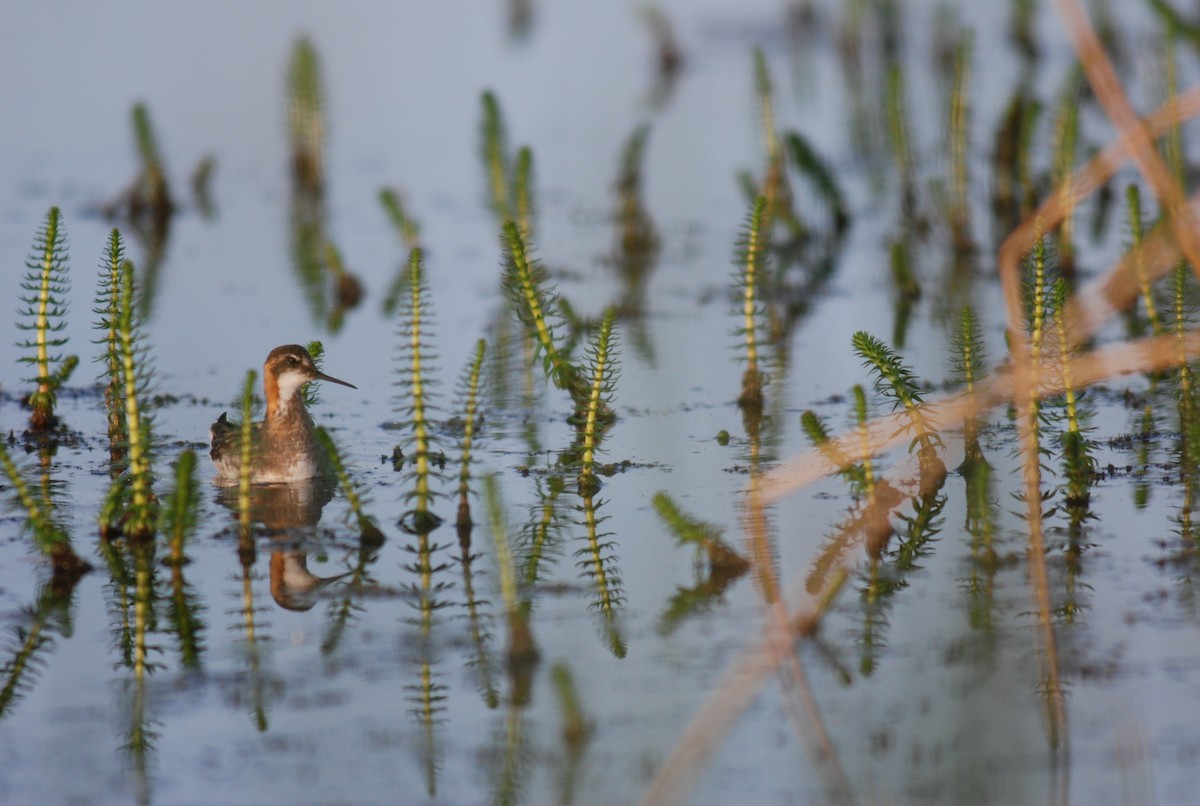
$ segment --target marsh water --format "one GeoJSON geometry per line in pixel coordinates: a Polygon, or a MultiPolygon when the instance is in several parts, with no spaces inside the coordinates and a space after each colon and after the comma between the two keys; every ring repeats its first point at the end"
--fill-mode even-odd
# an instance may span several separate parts
{"type": "MultiPolygon", "coordinates": [[[[888,342],[932,395],[955,382],[953,332],[964,304],[975,309],[992,367],[1006,356],[996,246],[1016,221],[993,208],[995,150],[1011,97],[1020,90],[1042,106],[1028,134],[1035,192],[1050,193],[1057,114],[1078,106],[1076,168],[1115,134],[1076,76],[1070,41],[1050,7],[1031,10],[1032,50],[1012,31],[1022,3],[680,1],[660,4],[682,58],[664,62],[654,23],[635,4],[503,3],[220,4],[19,4],[0,27],[4,148],[0,150],[0,246],[8,314],[0,315],[0,428],[29,479],[45,474],[75,551],[94,567],[64,592],[8,499],[0,521],[0,801],[7,803],[621,803],[642,799],[674,752],[703,745],[702,761],[668,789],[687,803],[1196,803],[1200,798],[1200,628],[1190,474],[1179,465],[1177,403],[1168,378],[1118,377],[1089,392],[1088,436],[1097,467],[1084,512],[1065,505],[1059,455],[1046,457],[1046,549],[1057,689],[1048,692],[1047,657],[1031,575],[1014,414],[1004,404],[983,414],[980,445],[993,472],[981,515],[962,472],[962,428],[944,423],[946,478],[932,495],[900,500],[891,516],[895,534],[872,563],[864,547],[816,631],[788,648],[808,687],[797,695],[795,667],[750,680],[727,674],[759,646],[765,622],[763,573],[730,573],[678,539],[653,499],[664,492],[687,517],[716,526],[731,550],[758,557],[743,529],[750,479],[810,449],[800,416],[811,409],[836,433],[854,424],[851,387],[873,383],[850,339],[862,329],[888,342]],[[182,567],[98,535],[97,518],[111,479],[93,302],[104,242],[119,226],[137,270],[153,372],[157,489],[169,488],[171,464],[185,448],[200,452],[200,501],[182,567]],[[502,286],[505,258],[481,150],[484,91],[498,100],[511,150],[526,144],[534,155],[532,249],[560,297],[585,324],[615,305],[620,346],[598,494],[579,495],[572,403],[530,359],[502,286]],[[262,490],[250,543],[238,535],[236,503],[212,482],[207,430],[275,345],[322,341],[325,371],[358,387],[321,386],[312,414],[333,435],[385,541],[364,541],[339,488],[262,490]],[[760,421],[739,408],[745,354],[735,256],[751,205],[738,174],[760,177],[768,154],[754,82],[756,47],[771,75],[776,130],[800,134],[831,170],[851,216],[845,230],[793,169],[793,203],[806,233],[779,225],[765,310],[765,401],[760,421]],[[61,207],[71,250],[65,349],[82,361],[57,403],[64,430],[47,450],[21,435],[28,423],[16,296],[35,234],[49,207],[61,207]],[[383,187],[398,188],[426,255],[435,441],[445,456],[433,509],[445,523],[422,537],[411,530],[412,472],[393,453],[407,444],[402,315],[383,305],[410,252],[378,200],[383,187]],[[288,135],[288,66],[302,37],[319,57],[324,181],[316,200],[298,200],[288,135]],[[453,526],[461,418],[455,387],[478,339],[489,339],[471,502],[475,526],[465,546],[453,526]],[[177,204],[165,222],[131,222],[120,200],[140,168],[129,114],[145,104],[177,204]],[[951,229],[953,52],[968,41],[965,228],[951,229]],[[538,658],[513,662],[497,532],[503,532],[538,658]],[[333,244],[363,295],[338,298],[334,281],[303,259],[314,240],[333,244]],[[687,726],[711,703],[741,703],[700,740],[687,726]],[[895,244],[906,251],[919,296],[894,278],[895,244]],[[211,156],[207,193],[192,194],[190,175],[211,156]],[[150,654],[137,675],[131,650],[140,627],[150,654]],[[629,143],[645,136],[631,171],[629,143]]],[[[1200,78],[1194,47],[1141,4],[1093,2],[1135,107],[1145,113],[1200,78]]],[[[844,480],[833,474],[767,507],[768,564],[793,602],[856,502],[844,480]]],[[[1109,201],[1083,200],[1073,231],[1077,283],[1101,275],[1128,247],[1123,189],[1139,177],[1127,166],[1112,179],[1109,201]]],[[[878,458],[878,473],[904,472],[904,445],[878,458]]],[[[1124,340],[1128,324],[1116,318],[1096,335],[1100,345],[1124,340]]],[[[873,392],[871,413],[889,413],[892,402],[873,392]]]]}

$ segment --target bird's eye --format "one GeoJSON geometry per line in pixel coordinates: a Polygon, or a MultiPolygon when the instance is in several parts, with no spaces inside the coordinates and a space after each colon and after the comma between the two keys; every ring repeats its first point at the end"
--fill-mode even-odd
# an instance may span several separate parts
{"type": "Polygon", "coordinates": [[[287,359],[288,363],[293,366],[297,365],[300,362],[296,356],[288,356],[287,359]]]}

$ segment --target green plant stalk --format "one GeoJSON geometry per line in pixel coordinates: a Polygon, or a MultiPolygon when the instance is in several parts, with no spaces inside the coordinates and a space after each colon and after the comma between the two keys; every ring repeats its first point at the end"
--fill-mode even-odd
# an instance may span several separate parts
{"type": "Polygon", "coordinates": [[[489,90],[482,93],[483,121],[482,155],[487,175],[493,213],[501,220],[510,220],[513,216],[509,200],[506,128],[496,96],[489,90]]]}
{"type": "Polygon", "coordinates": [[[379,199],[392,224],[400,235],[405,244],[411,249],[419,245],[419,224],[406,212],[398,192],[391,188],[382,188],[379,193],[379,199]]]}
{"type": "Polygon", "coordinates": [[[27,308],[20,313],[33,318],[32,324],[18,324],[18,329],[35,331],[33,341],[18,342],[18,346],[34,351],[32,356],[22,358],[21,362],[31,364],[36,368],[35,390],[28,398],[32,411],[30,420],[31,428],[37,431],[49,429],[53,425],[57,387],[66,381],[71,369],[66,365],[56,374],[50,366],[61,359],[49,354],[50,347],[60,347],[66,343],[66,338],[51,338],[49,333],[61,331],[65,326],[65,304],[61,301],[68,289],[66,277],[66,236],[59,207],[50,207],[35,243],[35,252],[26,264],[28,271],[21,288],[30,295],[20,297],[27,308]]]}
{"type": "Polygon", "coordinates": [[[100,343],[104,345],[104,350],[99,359],[104,365],[103,377],[107,379],[104,393],[111,462],[116,466],[124,459],[125,426],[121,401],[120,365],[118,334],[119,313],[118,308],[118,294],[121,266],[125,258],[124,246],[119,230],[115,228],[111,232],[103,261],[97,298],[98,306],[94,312],[101,318],[97,327],[104,334],[100,343]]]}
{"type": "MultiPolygon", "coordinates": [[[[240,461],[238,483],[238,505],[239,527],[243,537],[248,537],[251,532],[252,519],[251,494],[251,483],[255,449],[253,436],[253,400],[257,377],[256,370],[249,370],[244,381],[241,398],[242,406],[239,442],[240,461]]],[[[251,621],[250,630],[251,640],[253,640],[253,626],[251,621]]]]}
{"type": "Polygon", "coordinates": [[[516,158],[514,184],[514,209],[517,223],[523,235],[527,240],[531,237],[534,209],[532,188],[534,169],[534,162],[531,148],[524,146],[518,150],[516,158]]]}
{"type": "Polygon", "coordinates": [[[469,500],[471,473],[470,469],[478,403],[478,390],[486,349],[486,340],[478,339],[476,346],[476,351],[467,376],[466,393],[458,488],[459,506],[457,524],[461,529],[470,525],[469,500]]]}
{"type": "Polygon", "coordinates": [[[964,32],[955,54],[954,70],[950,108],[950,142],[952,173],[951,181],[953,205],[952,216],[958,226],[965,225],[968,212],[967,192],[969,181],[967,159],[967,149],[969,134],[969,94],[971,74],[971,62],[973,47],[973,38],[971,32],[964,32]]]}
{"type": "Polygon", "coordinates": [[[511,221],[506,221],[503,226],[503,234],[516,284],[515,292],[519,297],[523,317],[532,330],[538,347],[542,354],[546,374],[557,387],[577,398],[580,393],[577,369],[559,349],[547,319],[545,299],[545,294],[528,258],[525,241],[517,225],[511,221]]]}
{"type": "Polygon", "coordinates": [[[1081,431],[1078,406],[1078,394],[1073,382],[1070,353],[1065,313],[1066,294],[1066,282],[1060,277],[1055,284],[1054,292],[1053,319],[1060,352],[1059,360],[1061,381],[1063,390],[1068,428],[1068,432],[1077,434],[1081,431]]]}
{"type": "Polygon", "coordinates": [[[767,203],[766,197],[760,196],[755,199],[750,218],[740,276],[741,281],[743,332],[745,340],[745,357],[747,366],[743,378],[743,389],[739,404],[753,407],[762,405],[762,376],[758,366],[759,352],[757,337],[757,322],[758,310],[757,289],[762,280],[760,276],[764,261],[765,220],[767,203]]]}
{"type": "Polygon", "coordinates": [[[861,384],[856,384],[852,389],[854,401],[856,428],[859,437],[861,460],[860,465],[862,469],[862,485],[869,504],[874,502],[876,491],[876,482],[871,451],[867,398],[865,390],[861,384]]]}
{"type": "Polygon", "coordinates": [[[156,520],[155,503],[151,486],[149,427],[139,396],[138,382],[139,378],[135,340],[137,325],[135,299],[134,267],[131,261],[126,260],[122,265],[118,298],[119,318],[118,339],[128,463],[130,501],[127,520],[124,529],[126,535],[136,538],[145,538],[154,534],[156,520]]]}
{"type": "Polygon", "coordinates": [[[1130,248],[1134,255],[1134,264],[1147,317],[1154,335],[1162,335],[1163,328],[1151,286],[1146,273],[1145,259],[1141,252],[1144,236],[1140,190],[1136,184],[1130,183],[1125,191],[1129,213],[1129,222],[1131,243],[1130,248]]]}
{"type": "Polygon", "coordinates": [[[888,390],[904,408],[916,433],[916,440],[921,446],[922,454],[931,455],[935,447],[940,441],[920,406],[922,402],[911,373],[883,342],[864,331],[858,331],[851,337],[854,349],[877,374],[876,387],[882,392],[888,390]]]}
{"type": "MultiPolygon", "coordinates": [[[[1165,157],[1174,177],[1181,187],[1185,184],[1186,161],[1183,149],[1181,122],[1176,120],[1171,125],[1163,141],[1165,157]]],[[[1167,98],[1175,98],[1178,91],[1178,78],[1176,48],[1176,37],[1165,35],[1162,50],[1164,61],[1163,67],[1165,83],[1165,94],[1167,98]]]]}
{"type": "Polygon", "coordinates": [[[496,552],[496,561],[502,601],[510,623],[521,618],[521,606],[515,570],[515,565],[499,495],[498,483],[494,474],[490,474],[484,478],[485,495],[488,507],[489,523],[496,552]]]}
{"type": "Polygon", "coordinates": [[[582,455],[579,484],[582,489],[592,489],[594,485],[594,456],[597,444],[597,424],[606,393],[612,386],[614,351],[616,337],[613,332],[616,316],[615,308],[609,308],[605,314],[598,333],[592,345],[592,380],[589,394],[583,433],[582,455]]]}
{"type": "Polygon", "coordinates": [[[773,103],[773,87],[762,48],[755,48],[754,52],[755,94],[758,102],[761,123],[767,154],[768,164],[761,191],[767,202],[768,216],[773,216],[777,206],[783,199],[784,168],[781,148],[775,126],[775,117],[773,103]]]}
{"type": "Polygon", "coordinates": [[[660,518],[664,521],[681,544],[690,543],[702,545],[722,537],[722,529],[714,525],[689,516],[681,511],[673,500],[665,493],[660,491],[653,496],[652,505],[660,518]]]}
{"type": "Polygon", "coordinates": [[[835,229],[840,232],[850,223],[850,213],[842,192],[832,171],[807,140],[797,132],[789,132],[784,139],[792,158],[792,162],[800,173],[807,177],[814,190],[825,202],[833,216],[835,229]]]}
{"type": "Polygon", "coordinates": [[[325,428],[318,426],[313,433],[330,461],[340,487],[357,525],[364,536],[382,538],[374,519],[365,512],[365,502],[358,486],[350,476],[337,446],[332,437],[325,428]]]}
{"type": "Polygon", "coordinates": [[[182,564],[184,557],[184,546],[188,533],[195,521],[195,511],[198,500],[198,490],[194,474],[197,455],[191,450],[184,450],[179,455],[174,465],[175,485],[167,505],[162,512],[164,530],[168,536],[170,547],[170,563],[176,566],[182,564]]]}
{"type": "Polygon", "coordinates": [[[903,188],[911,188],[911,159],[904,96],[904,76],[901,66],[891,65],[888,70],[887,80],[886,109],[887,127],[893,149],[893,154],[901,180],[903,188]]]}
{"type": "Polygon", "coordinates": [[[430,463],[429,426],[426,417],[426,396],[422,360],[422,319],[423,315],[422,290],[422,249],[413,249],[410,261],[410,290],[411,314],[409,340],[412,413],[412,427],[415,446],[416,507],[418,528],[428,521],[431,494],[429,485],[430,463]]]}
{"type": "Polygon", "coordinates": [[[1079,116],[1078,105],[1074,89],[1077,83],[1077,78],[1073,76],[1068,82],[1068,88],[1061,101],[1056,131],[1055,168],[1055,180],[1060,186],[1061,201],[1063,206],[1063,215],[1059,228],[1059,246],[1060,256],[1064,267],[1072,266],[1074,252],[1072,239],[1075,199],[1070,180],[1078,145],[1079,125],[1079,116]]]}
{"type": "Polygon", "coordinates": [[[3,469],[15,494],[16,499],[25,511],[27,523],[33,536],[35,544],[43,553],[52,558],[65,548],[69,550],[69,540],[67,535],[59,525],[54,522],[52,504],[47,500],[39,501],[34,495],[0,439],[0,465],[3,469]]]}

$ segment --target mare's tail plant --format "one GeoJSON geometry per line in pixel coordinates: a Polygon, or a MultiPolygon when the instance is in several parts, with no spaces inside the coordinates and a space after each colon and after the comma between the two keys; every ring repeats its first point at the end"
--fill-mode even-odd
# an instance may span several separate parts
{"type": "MultiPolygon", "coordinates": [[[[1136,184],[1130,183],[1126,190],[1129,221],[1130,251],[1133,255],[1135,272],[1138,282],[1146,321],[1153,335],[1162,335],[1163,326],[1159,313],[1152,286],[1148,278],[1145,256],[1141,252],[1144,236],[1144,228],[1140,191],[1136,184]]],[[[1140,330],[1142,326],[1138,322],[1135,326],[1135,331],[1140,330]]]]}
{"type": "Polygon", "coordinates": [[[185,561],[184,548],[187,537],[196,526],[196,510],[200,500],[197,482],[195,476],[196,454],[191,450],[183,450],[173,465],[175,485],[160,513],[160,529],[169,541],[170,553],[164,562],[175,566],[182,565],[185,561]]]}
{"type": "Polygon", "coordinates": [[[307,191],[319,193],[324,186],[324,148],[325,128],[323,108],[323,95],[319,61],[315,46],[306,38],[301,38],[295,43],[288,71],[288,121],[292,158],[293,179],[298,187],[307,191]]]}
{"type": "Polygon", "coordinates": [[[27,398],[31,409],[30,428],[36,432],[46,432],[58,425],[55,413],[58,390],[68,379],[78,363],[78,357],[51,353],[67,344],[67,338],[58,335],[66,326],[66,295],[69,288],[66,233],[59,208],[51,207],[34,241],[32,254],[26,264],[27,272],[21,284],[23,307],[18,310],[18,317],[27,320],[17,322],[18,329],[31,333],[30,337],[17,343],[18,348],[30,351],[20,361],[33,367],[36,376],[27,380],[36,385],[27,398]]]}
{"type": "Polygon", "coordinates": [[[737,279],[740,287],[742,322],[737,334],[744,339],[746,367],[742,380],[742,390],[738,400],[739,406],[748,411],[761,411],[763,404],[764,374],[759,366],[759,320],[762,313],[758,295],[766,262],[767,226],[767,199],[760,195],[754,203],[745,232],[741,240],[737,279]]]}
{"type": "Polygon", "coordinates": [[[118,229],[114,228],[109,236],[100,270],[94,313],[99,317],[96,327],[102,335],[95,343],[102,345],[102,352],[96,359],[103,367],[101,378],[103,384],[110,457],[114,474],[119,472],[124,463],[125,430],[124,409],[120,377],[119,310],[118,288],[120,283],[121,267],[126,258],[123,240],[118,229]]]}
{"type": "Polygon", "coordinates": [[[239,453],[238,492],[237,500],[238,504],[239,530],[243,544],[252,544],[250,540],[252,521],[251,481],[256,449],[253,427],[254,394],[257,378],[256,370],[248,370],[243,384],[241,396],[241,419],[237,445],[239,453]]]}
{"type": "Polygon", "coordinates": [[[480,338],[477,342],[474,356],[464,373],[460,386],[463,414],[458,486],[458,495],[459,499],[456,525],[461,545],[469,546],[472,526],[470,507],[472,453],[476,433],[479,398],[480,380],[486,348],[486,341],[480,338]]]}
{"type": "Polygon", "coordinates": [[[124,446],[124,472],[114,479],[101,519],[101,530],[106,533],[114,527],[130,538],[145,539],[155,534],[158,518],[158,503],[153,491],[152,444],[152,416],[148,408],[152,370],[147,348],[143,342],[133,262],[126,260],[120,265],[116,299],[116,338],[118,373],[122,411],[124,446]]]}
{"type": "Polygon", "coordinates": [[[406,528],[418,533],[427,532],[439,523],[441,519],[429,510],[435,494],[429,485],[433,471],[433,439],[428,415],[432,404],[429,338],[426,332],[430,323],[428,286],[424,270],[422,249],[413,249],[410,260],[408,286],[400,328],[401,343],[397,351],[402,363],[399,369],[401,380],[398,384],[404,391],[401,403],[405,417],[404,425],[410,432],[410,467],[414,485],[407,497],[414,502],[413,509],[405,516],[411,519],[406,528]]]}
{"type": "Polygon", "coordinates": [[[919,457],[923,471],[935,467],[932,463],[938,461],[937,450],[944,447],[937,430],[937,424],[922,409],[923,399],[914,373],[885,343],[865,331],[858,331],[852,337],[852,347],[875,377],[875,389],[880,395],[893,400],[894,409],[903,408],[908,420],[908,428],[914,434],[910,448],[919,447],[919,457]]]}
{"type": "Polygon", "coordinates": [[[484,491],[495,554],[502,603],[507,616],[508,630],[507,658],[510,667],[526,666],[537,661],[540,655],[533,637],[528,618],[529,610],[524,605],[518,583],[515,562],[497,481],[494,473],[484,477],[484,491]]]}
{"type": "Polygon", "coordinates": [[[351,515],[358,527],[363,544],[369,547],[379,547],[384,541],[384,535],[379,529],[374,518],[366,513],[364,507],[367,502],[365,494],[356,480],[350,476],[336,444],[331,435],[322,427],[317,427],[314,433],[333,469],[343,494],[350,508],[351,515]]]}
{"type": "Polygon", "coordinates": [[[814,192],[827,206],[832,217],[835,231],[840,234],[850,225],[851,217],[841,189],[832,171],[826,162],[803,136],[795,132],[790,132],[785,135],[784,140],[793,163],[801,176],[806,177],[814,192]]]}
{"type": "Polygon", "coordinates": [[[601,486],[594,472],[595,452],[598,446],[603,420],[608,418],[618,373],[616,363],[618,354],[619,336],[615,330],[616,310],[610,307],[605,313],[598,332],[589,347],[588,366],[590,385],[581,436],[581,461],[578,482],[580,493],[594,493],[601,486]]]}
{"type": "Polygon", "coordinates": [[[557,294],[548,286],[542,269],[529,258],[525,239],[517,225],[510,220],[503,225],[504,248],[507,254],[505,283],[518,316],[535,339],[535,355],[540,354],[546,376],[554,385],[570,394],[578,409],[583,409],[586,402],[586,382],[582,380],[579,369],[560,345],[552,319],[558,299],[557,294]]]}
{"type": "Polygon", "coordinates": [[[1085,506],[1090,498],[1089,489],[1093,481],[1096,462],[1093,443],[1086,436],[1087,429],[1081,424],[1086,416],[1083,403],[1082,391],[1076,388],[1072,371],[1072,352],[1070,345],[1065,312],[1067,296],[1067,282],[1061,277],[1056,280],[1052,293],[1053,320],[1059,349],[1058,364],[1063,400],[1062,405],[1065,427],[1061,437],[1064,451],[1064,459],[1067,482],[1066,501],[1069,506],[1078,507],[1085,506]]]}
{"type": "Polygon", "coordinates": [[[672,498],[666,492],[657,492],[652,499],[652,504],[659,517],[668,527],[680,545],[693,545],[705,552],[711,568],[724,570],[733,575],[744,573],[749,567],[749,562],[723,540],[723,530],[719,527],[691,516],[681,510],[672,498]]]}
{"type": "Polygon", "coordinates": [[[137,150],[141,165],[141,170],[130,193],[130,217],[135,220],[147,215],[160,222],[168,218],[174,209],[165,169],[153,127],[146,106],[139,102],[132,109],[132,118],[137,150]]]}
{"type": "Polygon", "coordinates": [[[0,440],[0,466],[11,490],[14,501],[25,513],[24,528],[30,533],[36,548],[48,557],[56,574],[69,573],[76,576],[90,567],[78,557],[71,547],[69,535],[56,516],[53,501],[32,491],[23,474],[9,454],[2,440],[0,440]]]}
{"type": "MultiPolygon", "coordinates": [[[[973,401],[977,383],[985,377],[987,363],[979,323],[971,306],[964,306],[959,321],[959,325],[954,334],[954,372],[967,394],[973,401]]],[[[978,438],[979,422],[976,415],[972,414],[964,420],[964,470],[966,465],[983,460],[978,438]]]]}
{"type": "Polygon", "coordinates": [[[514,220],[515,216],[513,208],[510,184],[511,174],[506,125],[497,99],[494,93],[489,90],[482,93],[481,155],[487,177],[489,205],[494,215],[501,221],[514,220]]]}

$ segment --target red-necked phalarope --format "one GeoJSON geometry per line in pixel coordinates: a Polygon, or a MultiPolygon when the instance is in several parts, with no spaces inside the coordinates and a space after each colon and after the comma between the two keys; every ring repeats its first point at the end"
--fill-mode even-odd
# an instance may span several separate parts
{"type": "MultiPolygon", "coordinates": [[[[251,477],[252,483],[276,483],[301,481],[328,474],[328,462],[314,436],[314,423],[303,403],[302,392],[304,385],[313,380],[326,381],[357,389],[354,385],[319,372],[306,349],[298,345],[283,345],[272,350],[264,363],[263,380],[267,411],[263,422],[253,423],[254,461],[251,477]]],[[[238,482],[241,459],[239,448],[240,425],[228,422],[223,413],[210,429],[211,447],[210,456],[217,467],[217,485],[232,485],[238,482]]]]}

